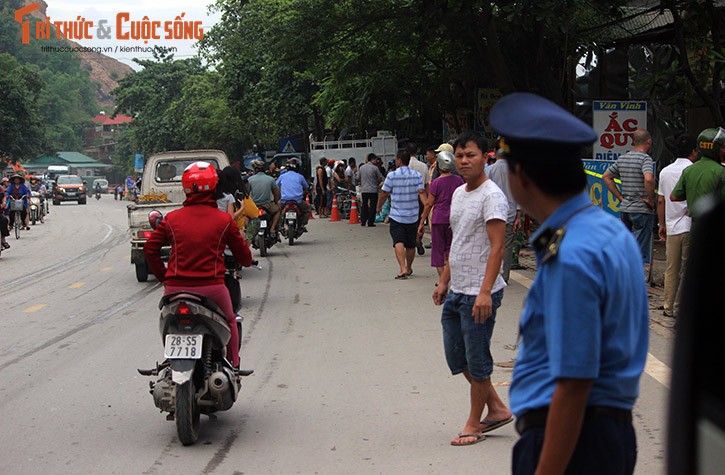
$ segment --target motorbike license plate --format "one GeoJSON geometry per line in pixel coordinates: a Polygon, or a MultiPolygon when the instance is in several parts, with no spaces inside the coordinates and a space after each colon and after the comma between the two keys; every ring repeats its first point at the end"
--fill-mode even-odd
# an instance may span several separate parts
{"type": "Polygon", "coordinates": [[[261,221],[260,224],[260,228],[267,228],[267,222],[265,221],[261,221]]]}
{"type": "Polygon", "coordinates": [[[167,334],[165,340],[165,346],[164,357],[172,359],[201,359],[203,335],[179,335],[167,334]]]}
{"type": "Polygon", "coordinates": [[[292,220],[296,219],[297,215],[295,212],[286,212],[286,216],[285,214],[286,219],[292,219],[292,220]]]}

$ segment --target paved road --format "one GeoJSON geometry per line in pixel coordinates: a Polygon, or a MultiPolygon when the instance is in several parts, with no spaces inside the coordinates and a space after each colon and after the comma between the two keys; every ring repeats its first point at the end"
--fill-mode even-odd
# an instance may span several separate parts
{"type": "MultiPolygon", "coordinates": [[[[427,258],[418,259],[411,280],[395,281],[396,268],[386,227],[367,228],[319,219],[311,221],[308,232],[296,246],[277,245],[262,262],[263,270],[245,269],[243,283],[245,320],[243,366],[256,370],[245,382],[239,403],[212,421],[203,416],[199,443],[183,448],[176,438],[175,426],[156,410],[148,393],[148,379],[137,374],[136,367],[149,367],[163,355],[157,324],[160,289],[158,282],[137,283],[131,266],[124,204],[106,196],[99,202],[53,207],[46,223],[24,233],[0,259],[0,474],[68,473],[176,474],[185,473],[320,473],[470,473],[473,466],[491,474],[509,474],[511,449],[517,437],[511,424],[474,447],[450,447],[448,443],[466,419],[468,390],[463,378],[449,376],[443,357],[438,310],[430,299],[435,279],[427,258]]],[[[664,473],[664,428],[671,340],[653,331],[649,372],[642,377],[642,396],[634,412],[639,443],[638,474],[664,473]]],[[[518,271],[506,292],[494,335],[493,350],[497,364],[492,380],[503,397],[507,398],[516,341],[517,319],[532,273],[518,271]]]]}

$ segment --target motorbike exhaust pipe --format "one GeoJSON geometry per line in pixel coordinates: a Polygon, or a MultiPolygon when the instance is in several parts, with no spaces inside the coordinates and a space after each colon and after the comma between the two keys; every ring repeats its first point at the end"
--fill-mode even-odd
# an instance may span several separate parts
{"type": "Polygon", "coordinates": [[[215,397],[222,393],[229,389],[229,381],[228,377],[224,372],[219,371],[212,374],[209,379],[209,385],[210,391],[215,397]]]}
{"type": "Polygon", "coordinates": [[[234,402],[232,390],[229,377],[226,373],[219,371],[213,373],[209,378],[209,391],[217,403],[217,409],[222,410],[230,409],[234,402]]]}

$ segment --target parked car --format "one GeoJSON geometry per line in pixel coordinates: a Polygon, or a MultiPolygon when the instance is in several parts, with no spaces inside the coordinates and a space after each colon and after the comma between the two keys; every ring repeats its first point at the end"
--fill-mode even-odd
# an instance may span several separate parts
{"type": "Polygon", "coordinates": [[[57,178],[53,193],[53,204],[58,205],[64,201],[76,201],[80,204],[86,204],[87,200],[87,189],[80,177],[76,175],[61,175],[57,178]]]}
{"type": "Polygon", "coordinates": [[[101,193],[108,193],[109,189],[109,185],[108,180],[104,179],[95,179],[92,184],[91,190],[92,189],[95,193],[96,185],[100,183],[101,189],[101,193]]]}

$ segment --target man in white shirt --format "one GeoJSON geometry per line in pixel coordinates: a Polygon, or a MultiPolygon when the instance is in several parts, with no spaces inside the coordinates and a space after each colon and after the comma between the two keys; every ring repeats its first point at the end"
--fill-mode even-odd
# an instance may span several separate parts
{"type": "Polygon", "coordinates": [[[486,139],[475,133],[464,133],[458,138],[454,147],[456,167],[466,183],[454,191],[450,211],[450,222],[453,238],[448,260],[440,277],[433,296],[434,304],[443,306],[441,319],[446,360],[453,375],[463,373],[470,385],[470,408],[468,418],[461,432],[450,443],[455,446],[472,445],[484,439],[486,433],[512,421],[511,411],[501,400],[491,382],[493,363],[490,347],[497,309],[501,304],[506,284],[501,274],[508,207],[508,200],[499,187],[484,174],[486,139]],[[488,409],[485,420],[481,420],[485,405],[488,409]]]}
{"type": "Polygon", "coordinates": [[[658,200],[659,238],[666,241],[666,263],[664,297],[663,314],[669,317],[675,317],[679,314],[680,298],[679,289],[689,251],[689,241],[691,225],[691,218],[687,215],[687,202],[674,202],[670,200],[670,196],[684,169],[697,160],[698,154],[694,137],[687,135],[683,135],[678,140],[676,146],[677,157],[687,157],[677,159],[671,164],[662,169],[659,179],[658,200]]]}

